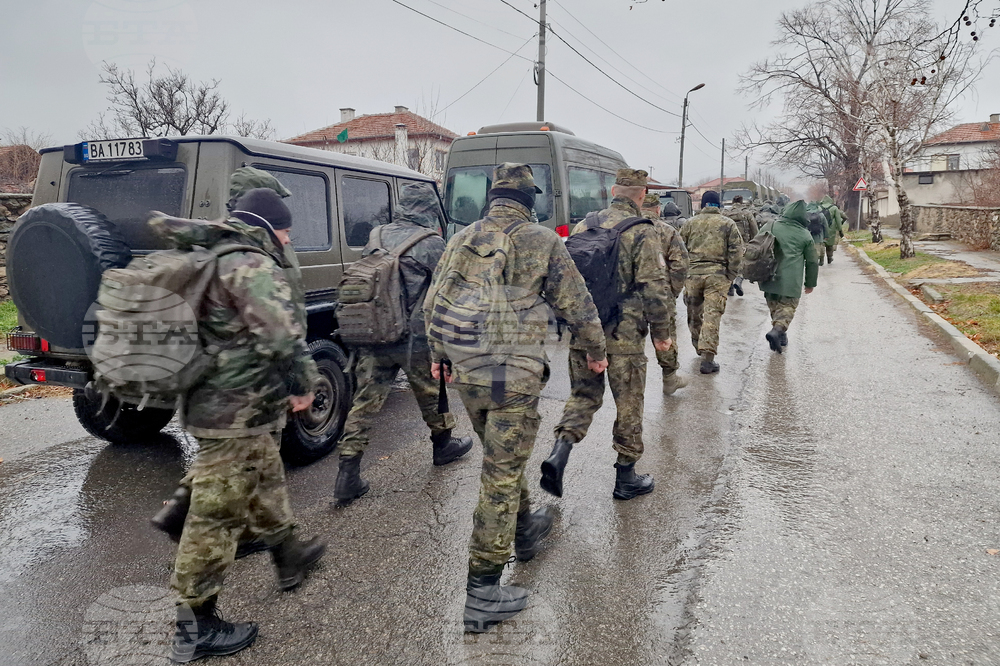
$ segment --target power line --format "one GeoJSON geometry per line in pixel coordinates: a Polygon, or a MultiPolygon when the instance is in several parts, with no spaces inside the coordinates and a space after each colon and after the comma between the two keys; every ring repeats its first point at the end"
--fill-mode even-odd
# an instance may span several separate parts
{"type": "Polygon", "coordinates": [[[391,0],[391,1],[432,21],[484,44],[513,55],[529,62],[534,62],[531,58],[527,58],[509,50],[486,41],[460,29],[453,26],[433,17],[410,6],[405,4],[399,0],[391,0]]]}
{"type": "Polygon", "coordinates": [[[527,76],[527,75],[533,71],[533,67],[528,69],[522,77],[509,100],[508,101],[497,120],[498,124],[502,119],[513,100],[516,96],[519,90],[527,76]]]}
{"type": "Polygon", "coordinates": [[[641,128],[650,131],[663,134],[678,134],[678,132],[666,131],[645,126],[630,120],[606,108],[574,88],[547,69],[546,70],[547,75],[559,82],[584,99],[613,116],[630,124],[641,128]]]}
{"type": "Polygon", "coordinates": [[[427,0],[427,1],[444,9],[467,19],[503,33],[515,37],[520,38],[520,35],[515,34],[504,30],[498,27],[462,13],[436,1],[437,0],[427,0]]]}
{"type": "Polygon", "coordinates": [[[516,56],[521,49],[534,39],[536,35],[532,35],[514,52],[509,56],[499,65],[468,90],[443,108],[432,115],[431,118],[432,119],[449,108],[469,94],[483,83],[497,71],[509,62],[512,58],[516,56]]]}
{"type": "MultiPolygon", "coordinates": [[[[630,94],[649,105],[670,115],[680,118],[680,114],[673,112],[658,105],[639,95],[612,77],[586,56],[577,49],[549,26],[549,32],[565,44],[571,50],[594,68],[604,76],[630,94]]],[[[537,24],[539,22],[506,0],[499,1],[508,6],[537,24]]]]}

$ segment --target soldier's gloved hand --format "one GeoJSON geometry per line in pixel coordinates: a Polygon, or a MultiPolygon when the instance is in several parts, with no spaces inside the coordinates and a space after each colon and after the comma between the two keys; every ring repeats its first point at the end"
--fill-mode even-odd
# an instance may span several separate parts
{"type": "Polygon", "coordinates": [[[608,367],[608,363],[607,359],[600,361],[595,361],[588,353],[587,360],[588,368],[596,374],[600,374],[604,372],[608,367]]]}
{"type": "Polygon", "coordinates": [[[672,346],[672,339],[668,338],[665,340],[653,340],[654,348],[658,351],[665,352],[669,350],[672,346]]]}
{"type": "Polygon", "coordinates": [[[289,400],[292,413],[296,412],[303,411],[311,407],[315,397],[315,393],[311,392],[304,396],[289,396],[289,400]]]}
{"type": "MultiPolygon", "coordinates": [[[[442,372],[442,362],[435,362],[431,364],[431,374],[433,379],[439,380],[442,372]]],[[[453,377],[450,369],[448,366],[444,366],[444,375],[446,383],[452,383],[453,377]]]]}

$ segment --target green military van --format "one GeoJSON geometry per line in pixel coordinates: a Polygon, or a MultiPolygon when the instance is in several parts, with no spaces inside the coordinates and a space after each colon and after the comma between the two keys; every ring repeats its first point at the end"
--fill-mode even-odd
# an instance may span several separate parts
{"type": "Polygon", "coordinates": [[[569,130],[552,123],[524,122],[486,126],[468,136],[458,138],[452,143],[447,158],[444,193],[445,207],[451,229],[470,224],[482,218],[487,210],[487,193],[491,186],[494,166],[506,162],[528,163],[532,168],[536,184],[544,191],[537,195],[535,209],[539,222],[566,237],[573,226],[590,212],[606,208],[611,201],[611,190],[617,170],[628,165],[619,153],[576,136],[569,130]]]}
{"type": "MultiPolygon", "coordinates": [[[[102,270],[123,265],[133,257],[164,247],[144,222],[152,209],[177,217],[216,219],[226,215],[230,176],[238,167],[251,166],[270,172],[293,193],[286,201],[293,214],[292,238],[307,294],[308,339],[322,376],[312,408],[293,417],[283,434],[282,453],[287,459],[307,463],[333,450],[350,407],[353,388],[348,351],[338,339],[335,313],[338,283],[345,266],[359,259],[373,227],[390,222],[401,186],[419,182],[438,193],[433,178],[388,163],[276,142],[225,136],[184,136],[169,138],[86,142],[43,150],[32,206],[70,201],[88,207],[70,217],[57,215],[15,225],[8,245],[7,270],[11,294],[20,314],[20,327],[8,335],[8,347],[30,357],[7,365],[4,374],[14,382],[68,386],[74,389],[73,404],[79,421],[91,434],[119,443],[155,435],[172,419],[172,410],[148,408],[141,410],[113,399],[106,403],[88,387],[94,374],[83,343],[84,317],[95,300],[102,270]]],[[[440,210],[441,230],[445,232],[445,216],[440,210]]]]}

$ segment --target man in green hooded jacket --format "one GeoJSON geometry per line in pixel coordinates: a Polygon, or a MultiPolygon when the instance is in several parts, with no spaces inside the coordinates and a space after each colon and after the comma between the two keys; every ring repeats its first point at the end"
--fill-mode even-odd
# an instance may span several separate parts
{"type": "Polygon", "coordinates": [[[805,293],[811,293],[817,284],[819,267],[813,238],[808,229],[809,223],[805,202],[799,200],[787,206],[779,219],[762,228],[771,232],[775,240],[774,250],[777,267],[775,274],[770,280],[758,284],[764,293],[772,318],[772,328],[765,336],[772,350],[780,354],[787,343],[787,330],[793,318],[805,284],[805,293]]]}

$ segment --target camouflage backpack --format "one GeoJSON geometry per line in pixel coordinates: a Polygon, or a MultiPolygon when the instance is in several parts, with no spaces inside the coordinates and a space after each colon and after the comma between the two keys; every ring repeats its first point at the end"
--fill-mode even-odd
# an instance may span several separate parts
{"type": "Polygon", "coordinates": [[[192,250],[164,250],[133,258],[126,267],[106,270],[102,276],[97,302],[100,307],[95,311],[96,334],[87,349],[95,370],[95,385],[105,395],[112,394],[123,402],[137,404],[140,411],[146,406],[173,407],[200,379],[214,358],[226,345],[205,340],[199,333],[198,320],[205,294],[216,273],[219,258],[233,252],[250,252],[268,255],[265,250],[250,245],[223,244],[209,249],[198,247],[192,250]]]}
{"type": "Polygon", "coordinates": [[[775,275],[777,268],[777,261],[775,255],[775,238],[771,230],[773,226],[773,222],[764,226],[752,240],[746,245],[741,266],[741,271],[744,278],[752,282],[762,283],[771,280],[775,275]]]}
{"type": "Polygon", "coordinates": [[[432,303],[426,304],[431,313],[427,337],[443,346],[446,359],[470,373],[482,368],[501,366],[516,349],[519,329],[524,316],[537,303],[538,297],[513,293],[507,283],[506,271],[515,251],[509,236],[528,221],[519,220],[499,231],[483,231],[483,223],[496,219],[487,217],[475,224],[460,246],[455,250],[432,303]]]}
{"type": "Polygon", "coordinates": [[[353,346],[390,344],[400,341],[405,335],[411,312],[407,312],[399,262],[400,257],[421,241],[436,234],[430,229],[417,231],[392,251],[386,250],[382,245],[382,225],[374,230],[368,246],[374,250],[349,267],[344,273],[338,286],[338,297],[337,324],[340,337],[345,344],[353,346]]]}

